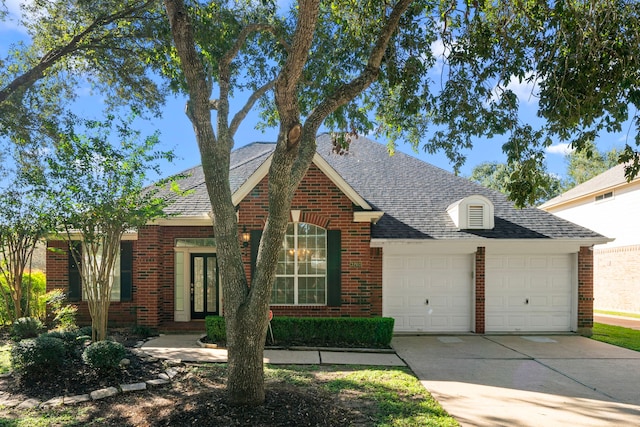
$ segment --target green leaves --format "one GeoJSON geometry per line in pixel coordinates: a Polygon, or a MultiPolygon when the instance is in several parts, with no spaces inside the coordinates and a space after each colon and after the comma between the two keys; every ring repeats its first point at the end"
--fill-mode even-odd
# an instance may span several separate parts
{"type": "Polygon", "coordinates": [[[112,116],[103,121],[81,121],[68,125],[66,132],[59,135],[58,144],[46,158],[47,168],[43,190],[52,201],[54,210],[64,231],[74,230],[82,234],[85,240],[90,242],[101,239],[106,230],[114,230],[119,236],[126,230],[145,225],[148,221],[163,215],[164,201],[156,197],[153,189],[146,187],[147,173],[159,167],[159,161],[173,159],[173,152],[154,151],[159,141],[156,134],[139,143],[139,132],[132,129],[128,121],[117,122],[112,116]]]}

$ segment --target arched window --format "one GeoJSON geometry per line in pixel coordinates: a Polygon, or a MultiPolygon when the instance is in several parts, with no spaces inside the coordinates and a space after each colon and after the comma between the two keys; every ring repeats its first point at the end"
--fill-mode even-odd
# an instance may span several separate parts
{"type": "Polygon", "coordinates": [[[272,291],[271,304],[284,305],[327,305],[327,230],[309,223],[290,223],[287,228],[285,239],[279,255],[275,281],[272,291]]]}

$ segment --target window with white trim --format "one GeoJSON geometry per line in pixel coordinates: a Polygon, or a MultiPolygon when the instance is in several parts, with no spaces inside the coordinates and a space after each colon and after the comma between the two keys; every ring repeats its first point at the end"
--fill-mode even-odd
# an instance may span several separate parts
{"type": "Polygon", "coordinates": [[[271,304],[284,305],[326,305],[327,297],[327,231],[323,228],[307,223],[289,223],[286,234],[279,256],[276,273],[276,277],[272,291],[271,304]]]}

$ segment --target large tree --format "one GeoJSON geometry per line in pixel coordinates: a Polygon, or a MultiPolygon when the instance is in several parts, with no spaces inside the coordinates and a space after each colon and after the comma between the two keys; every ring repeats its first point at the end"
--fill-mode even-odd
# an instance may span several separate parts
{"type": "MultiPolygon", "coordinates": [[[[416,42],[411,39],[422,32],[419,22],[420,8],[407,12],[412,0],[401,0],[382,7],[379,2],[352,2],[342,1],[322,3],[318,0],[299,1],[297,10],[289,18],[276,15],[269,7],[247,3],[246,9],[227,10],[224,2],[215,2],[206,7],[187,7],[184,2],[166,0],[165,4],[188,95],[187,113],[193,124],[202,159],[205,180],[211,200],[224,301],[229,359],[228,389],[232,403],[259,405],[264,401],[263,352],[267,327],[269,301],[278,257],[288,222],[292,198],[316,151],[315,139],[320,127],[328,117],[363,93],[379,76],[390,43],[395,34],[397,44],[405,40],[413,47],[416,42]],[[234,135],[248,110],[273,90],[273,109],[268,110],[279,123],[278,138],[269,174],[269,210],[251,283],[246,278],[238,242],[237,222],[229,184],[229,156],[234,143],[234,135]],[[248,84],[253,91],[245,106],[230,119],[229,103],[231,91],[240,84],[238,73],[243,64],[250,64],[243,72],[252,78],[248,84]],[[211,99],[213,80],[217,83],[217,99],[211,99]],[[409,29],[401,36],[396,32],[403,24],[409,29]],[[200,40],[205,22],[210,33],[200,40]],[[215,129],[211,117],[211,109],[216,110],[215,129]]],[[[424,37],[419,43],[429,43],[424,37]]]]}
{"type": "MultiPolygon", "coordinates": [[[[508,188],[513,170],[508,164],[496,162],[484,162],[473,168],[472,173],[469,179],[491,189],[496,190],[508,195],[508,188]]],[[[560,194],[563,188],[561,179],[545,171],[540,175],[540,179],[532,189],[533,193],[533,202],[530,206],[535,206],[547,200],[560,194]]]]}
{"type": "MultiPolygon", "coordinates": [[[[158,114],[164,101],[165,88],[148,73],[148,64],[154,60],[148,54],[154,47],[166,41],[166,20],[159,2],[148,0],[108,0],[97,2],[67,0],[21,2],[22,15],[17,24],[26,32],[27,40],[8,47],[8,55],[0,60],[0,138],[7,138],[18,146],[29,147],[54,143],[58,133],[65,128],[60,121],[84,87],[102,96],[108,109],[124,105],[137,111],[147,111],[158,114]]],[[[0,22],[8,17],[0,13],[0,22]]]]}
{"type": "Polygon", "coordinates": [[[567,178],[564,184],[563,190],[565,191],[590,179],[602,173],[618,164],[619,154],[619,150],[614,148],[606,152],[598,150],[593,142],[587,142],[582,150],[573,152],[566,156],[567,166],[567,178]]]}
{"type": "MultiPolygon", "coordinates": [[[[188,96],[187,113],[192,122],[200,151],[215,224],[229,346],[229,393],[234,403],[258,404],[263,401],[262,356],[270,291],[277,259],[288,220],[291,199],[315,152],[315,136],[322,125],[339,130],[362,132],[376,131],[389,139],[391,151],[396,139],[424,145],[428,151],[444,150],[457,168],[464,160],[464,150],[470,148],[475,137],[506,136],[504,147],[511,167],[510,196],[520,205],[535,203],[535,189],[544,179],[544,150],[555,138],[568,139],[576,133],[574,144],[578,149],[601,130],[617,130],[629,114],[628,106],[640,103],[637,61],[639,48],[638,3],[625,1],[515,2],[471,2],[381,1],[299,0],[290,14],[278,13],[272,1],[189,3],[177,0],[164,0],[176,51],[167,52],[167,59],[179,58],[179,70],[167,66],[188,96]],[[245,277],[238,244],[238,230],[228,182],[229,156],[237,130],[248,111],[259,101],[266,123],[279,125],[277,143],[269,173],[269,211],[250,285],[245,277]],[[518,99],[508,85],[515,79],[536,82],[534,96],[539,97],[539,115],[547,121],[539,130],[520,120],[518,99]],[[242,89],[251,93],[244,107],[231,115],[229,97],[242,89]],[[431,48],[440,40],[446,52],[439,61],[431,48]],[[437,82],[431,69],[443,67],[437,82]],[[435,124],[436,131],[424,140],[435,124]]],[[[630,160],[638,155],[630,145],[625,152],[630,160]]]]}

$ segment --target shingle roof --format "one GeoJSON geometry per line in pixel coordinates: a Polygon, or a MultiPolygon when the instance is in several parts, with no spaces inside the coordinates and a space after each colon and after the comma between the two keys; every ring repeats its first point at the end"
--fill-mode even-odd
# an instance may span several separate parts
{"type": "MultiPolygon", "coordinates": [[[[465,178],[459,177],[407,154],[397,152],[391,157],[384,145],[363,137],[352,140],[348,153],[341,156],[333,153],[329,135],[323,135],[318,138],[318,152],[343,178],[348,184],[376,210],[383,211],[384,215],[372,228],[372,238],[385,239],[467,239],[480,237],[498,239],[548,238],[561,239],[592,239],[603,238],[599,234],[535,208],[515,209],[502,193],[487,189],[465,178]],[[480,194],[491,200],[495,208],[495,228],[491,230],[458,230],[447,213],[447,207],[456,201],[474,194],[480,194]]],[[[276,146],[270,143],[253,143],[234,151],[231,157],[231,190],[236,191],[268,157],[276,146]]],[[[188,184],[194,191],[171,206],[170,211],[184,215],[199,215],[210,210],[201,167],[186,171],[192,175],[187,179],[179,182],[182,189],[188,184]]]]}
{"type": "MultiPolygon", "coordinates": [[[[556,197],[549,200],[539,207],[543,209],[549,208],[556,205],[574,200],[582,197],[596,193],[627,183],[624,171],[625,164],[620,164],[612,168],[573,188],[556,197]]],[[[639,175],[635,180],[640,179],[639,175]]]]}

